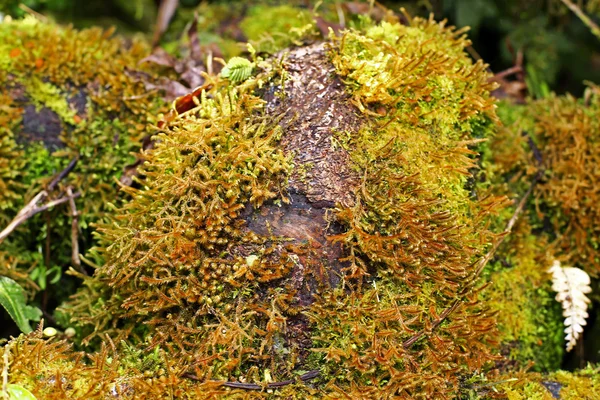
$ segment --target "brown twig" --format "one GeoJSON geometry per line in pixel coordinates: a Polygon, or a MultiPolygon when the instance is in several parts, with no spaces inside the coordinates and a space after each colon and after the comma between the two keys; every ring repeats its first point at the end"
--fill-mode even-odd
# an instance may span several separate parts
{"type": "MultiPolygon", "coordinates": [[[[70,197],[63,197],[52,201],[41,206],[36,206],[39,202],[44,200],[49,194],[44,190],[37,194],[26,206],[21,209],[17,215],[1,233],[0,231],[0,243],[21,224],[34,215],[53,207],[69,201],[70,197]]],[[[77,192],[71,197],[76,198],[82,194],[77,192]]]]}
{"type": "Polygon", "coordinates": [[[503,80],[504,78],[513,74],[519,73],[523,71],[522,66],[518,65],[516,65],[512,67],[500,72],[493,75],[489,80],[491,82],[503,80]]]}
{"type": "Polygon", "coordinates": [[[79,230],[78,221],[78,213],[74,199],[71,187],[67,187],[67,194],[69,198],[69,202],[71,213],[72,220],[71,223],[71,230],[72,252],[72,260],[73,266],[77,267],[82,274],[88,275],[84,268],[82,268],[81,263],[79,258],[78,235],[78,228],[79,230]]]}
{"type": "Polygon", "coordinates": [[[25,4],[20,3],[22,4],[19,4],[19,8],[24,11],[34,16],[40,20],[40,21],[47,22],[48,20],[48,18],[42,14],[25,5],[25,4]]]}
{"type": "Polygon", "coordinates": [[[50,191],[54,190],[58,183],[68,175],[73,170],[79,158],[77,157],[71,161],[67,167],[63,170],[51,181],[46,190],[43,190],[36,195],[30,202],[21,209],[5,229],[0,232],[0,243],[21,224],[34,215],[49,209],[50,208],[69,201],[71,197],[75,198],[81,195],[79,192],[67,197],[63,197],[49,202],[39,207],[38,204],[45,201],[50,191]]]}
{"type": "Polygon", "coordinates": [[[47,188],[48,191],[53,191],[58,183],[62,180],[73,170],[77,163],[77,161],[78,163],[79,155],[72,160],[70,162],[50,183],[47,188]]]}
{"type": "MultiPolygon", "coordinates": [[[[293,384],[299,381],[306,382],[316,378],[321,374],[318,370],[311,370],[295,379],[291,379],[283,381],[277,382],[273,382],[265,384],[259,384],[239,382],[221,382],[222,386],[238,389],[250,390],[254,390],[273,389],[280,388],[288,385],[293,384]]],[[[194,375],[190,374],[185,374],[184,377],[195,380],[202,380],[194,375]]]]}
{"type": "Polygon", "coordinates": [[[565,4],[591,31],[599,40],[600,38],[600,27],[590,18],[575,4],[569,0],[560,0],[565,4]]]}
{"type": "Polygon", "coordinates": [[[171,19],[175,13],[179,5],[179,0],[161,0],[158,12],[155,26],[153,34],[152,44],[153,48],[157,46],[163,33],[167,30],[171,19]]]}
{"type": "MultiPolygon", "coordinates": [[[[460,299],[456,299],[450,307],[443,311],[438,319],[434,322],[432,326],[431,331],[441,324],[445,319],[449,315],[457,308],[460,302],[460,299]]],[[[404,350],[409,348],[422,337],[426,334],[426,330],[422,330],[402,343],[404,350]]]]}

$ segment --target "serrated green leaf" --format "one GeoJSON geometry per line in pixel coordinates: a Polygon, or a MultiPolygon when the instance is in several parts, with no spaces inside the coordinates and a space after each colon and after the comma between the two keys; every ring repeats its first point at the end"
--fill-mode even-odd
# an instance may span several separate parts
{"type": "Polygon", "coordinates": [[[29,320],[39,321],[41,317],[42,313],[38,308],[27,305],[23,289],[21,287],[16,281],[4,276],[0,276],[0,303],[5,309],[23,333],[28,333],[32,331],[29,320]]]}
{"type": "Polygon", "coordinates": [[[8,400],[37,400],[35,396],[31,392],[19,385],[13,384],[7,384],[8,400]]]}
{"type": "Polygon", "coordinates": [[[221,76],[228,79],[232,82],[236,83],[241,82],[249,78],[252,74],[255,65],[248,60],[241,57],[233,57],[228,61],[227,65],[223,68],[221,72],[221,76]]]}

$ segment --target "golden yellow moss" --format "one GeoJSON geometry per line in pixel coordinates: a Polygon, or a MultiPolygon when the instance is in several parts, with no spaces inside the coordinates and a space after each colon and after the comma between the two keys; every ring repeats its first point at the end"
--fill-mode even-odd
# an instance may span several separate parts
{"type": "Polygon", "coordinates": [[[549,374],[529,373],[518,373],[506,376],[510,382],[498,385],[501,390],[509,400],[530,400],[528,399],[550,400],[556,398],[551,391],[551,388],[561,399],[568,400],[592,400],[597,399],[600,392],[600,368],[596,365],[589,364],[584,368],[576,372],[562,371],[557,371],[549,374]],[[511,380],[510,377],[518,378],[514,381],[511,380]]]}

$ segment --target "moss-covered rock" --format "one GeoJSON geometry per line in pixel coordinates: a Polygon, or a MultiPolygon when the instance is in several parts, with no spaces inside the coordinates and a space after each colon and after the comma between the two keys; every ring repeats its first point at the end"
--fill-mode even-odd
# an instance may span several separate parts
{"type": "MultiPolygon", "coordinates": [[[[545,398],[558,383],[565,398],[592,394],[596,383],[590,371],[546,376],[516,372],[533,361],[537,370],[557,369],[563,353],[561,306],[553,301],[547,269],[555,257],[593,271],[595,230],[586,217],[597,212],[585,196],[594,196],[595,169],[585,155],[595,154],[596,126],[590,117],[597,107],[595,87],[583,101],[553,97],[520,107],[505,106],[501,113],[505,126],[487,143],[499,123],[485,65],[469,60],[464,50],[469,43],[463,33],[430,20],[408,17],[404,26],[389,14],[380,24],[361,18],[356,27],[323,42],[305,43],[308,21],[276,43],[270,40],[254,42],[262,56],[294,43],[298,45],[265,60],[249,45],[250,60],[232,58],[221,75],[204,74],[202,86],[176,101],[161,123],[152,148],[145,149],[139,175],[117,195],[110,181],[119,177],[130,153],[141,149],[141,137],[152,132],[160,102],[145,91],[137,73],[117,74],[117,68],[132,67],[146,54],[144,46],[107,38],[101,31],[74,31],[27,21],[0,27],[8,46],[0,61],[3,83],[0,129],[4,159],[0,159],[0,206],[15,211],[74,156],[81,159],[59,191],[71,186],[83,194],[76,207],[86,213],[82,223],[97,222],[96,247],[86,255],[97,268],[93,277],[81,276],[84,286],[62,310],[61,319],[76,328],[91,361],[85,363],[60,340],[43,338],[40,331],[7,343],[9,380],[42,398],[170,396],[176,398],[338,398],[415,398],[485,396],[490,386],[511,398],[545,398]],[[534,181],[534,199],[484,272],[484,256],[516,209],[504,207],[503,195],[519,199],[534,181]],[[52,44],[75,56],[54,60],[69,67],[67,73],[49,63],[53,53],[43,51],[52,44]],[[99,41],[89,54],[74,53],[78,44],[99,41]],[[564,200],[569,187],[580,198],[574,206],[564,200]],[[573,148],[582,152],[558,157],[555,152],[573,148]],[[34,129],[39,119],[51,128],[43,132],[34,129]],[[503,373],[482,374],[492,365],[503,373]],[[574,178],[583,185],[569,186],[574,178]]],[[[5,272],[34,288],[23,267],[29,265],[19,249],[40,242],[31,233],[34,224],[24,226],[1,245],[5,272]]],[[[68,266],[71,248],[67,240],[53,248],[68,266]]],[[[268,12],[290,16],[290,7],[249,13],[247,22],[268,12]]],[[[53,231],[68,236],[69,219],[53,223],[53,231]]],[[[260,24],[241,24],[263,38],[260,24]]]]}
{"type": "Polygon", "coordinates": [[[313,371],[318,377],[310,390],[301,384],[287,385],[283,392],[307,390],[324,395],[429,397],[438,393],[456,394],[460,375],[476,371],[495,356],[490,351],[494,321],[487,306],[478,301],[477,261],[493,238],[486,221],[503,199],[476,192],[469,181],[478,159],[472,148],[493,129],[496,118],[484,64],[471,62],[463,50],[469,44],[463,34],[434,21],[415,18],[406,26],[392,19],[377,25],[365,19],[361,30],[352,30],[327,42],[293,49],[270,61],[255,59],[256,73],[240,84],[214,75],[191,95],[177,101],[153,148],[145,156],[143,187],[125,189],[132,200],[118,209],[110,222],[100,226],[100,245],[96,251],[99,269],[66,310],[96,339],[124,340],[143,349],[167,348],[170,357],[183,361],[203,384],[217,379],[224,386],[264,385],[313,371]]]}

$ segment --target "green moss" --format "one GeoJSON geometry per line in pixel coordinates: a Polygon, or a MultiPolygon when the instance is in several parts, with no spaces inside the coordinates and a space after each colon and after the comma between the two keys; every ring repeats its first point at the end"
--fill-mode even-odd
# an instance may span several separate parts
{"type": "Polygon", "coordinates": [[[600,390],[600,372],[598,366],[589,364],[584,368],[574,372],[562,371],[558,371],[545,375],[533,373],[522,373],[514,376],[518,378],[516,381],[505,384],[499,385],[500,391],[504,393],[509,400],[516,400],[535,399],[550,400],[555,398],[548,388],[550,386],[557,391],[561,399],[568,400],[591,400],[596,399],[600,390]]]}
{"type": "Polygon", "coordinates": [[[240,23],[240,27],[244,34],[252,45],[256,48],[258,52],[273,53],[291,46],[292,45],[300,45],[305,38],[315,34],[316,27],[310,12],[302,9],[286,5],[273,7],[257,5],[250,8],[247,15],[240,23]],[[265,21],[269,21],[266,27],[265,21]]]}
{"type": "Polygon", "coordinates": [[[497,313],[500,348],[515,367],[524,367],[533,362],[533,371],[551,371],[560,367],[564,351],[562,310],[559,303],[555,301],[551,286],[551,280],[547,272],[548,267],[552,261],[547,253],[547,244],[532,234],[527,222],[523,221],[500,252],[502,259],[489,267],[494,271],[488,276],[492,286],[490,290],[484,293],[485,300],[497,313]]]}
{"type": "Polygon", "coordinates": [[[30,80],[26,82],[26,90],[31,99],[34,103],[39,112],[42,107],[46,107],[55,112],[63,122],[73,125],[75,124],[74,118],[76,114],[76,111],[70,107],[66,99],[66,93],[61,93],[59,88],[51,84],[43,82],[39,77],[34,76],[30,80]]]}
{"type": "Polygon", "coordinates": [[[197,37],[201,46],[226,60],[241,55],[245,48],[245,43],[238,43],[243,36],[256,48],[258,52],[272,54],[293,45],[300,45],[307,40],[317,38],[317,31],[312,13],[306,9],[300,1],[288,2],[284,5],[266,5],[262,2],[218,2],[201,2],[197,7],[188,7],[180,6],[167,31],[162,37],[163,47],[168,51],[174,54],[180,54],[182,48],[186,48],[187,37],[181,38],[181,32],[188,30],[190,20],[197,19],[197,37]]]}
{"type": "MultiPolygon", "coordinates": [[[[30,16],[22,20],[7,20],[0,24],[0,99],[0,140],[3,144],[0,165],[0,204],[2,211],[0,218],[3,227],[73,159],[79,159],[75,169],[50,193],[49,201],[64,196],[67,186],[81,195],[75,202],[79,217],[78,222],[80,251],[85,252],[93,244],[90,223],[102,219],[109,208],[108,204],[120,201],[115,180],[120,178],[125,166],[135,161],[132,153],[140,150],[142,138],[151,134],[162,105],[161,99],[144,96],[144,84],[139,79],[124,74],[124,70],[136,70],[138,61],[149,53],[149,47],[137,40],[126,43],[118,38],[111,38],[112,32],[99,29],[79,31],[39,21],[30,16]]],[[[19,282],[29,289],[29,295],[32,299],[40,289],[39,284],[45,281],[45,271],[66,270],[71,264],[71,229],[70,212],[62,205],[35,216],[15,230],[0,246],[0,251],[11,262],[0,266],[0,273],[20,277],[19,282]],[[38,274],[38,285],[23,278],[28,273],[38,274]]],[[[73,290],[73,282],[63,281],[56,291],[58,303],[73,290]]],[[[148,79],[152,79],[153,72],[147,69],[148,79]]]]}
{"type": "MultiPolygon", "coordinates": [[[[481,293],[476,265],[495,238],[489,226],[502,228],[513,210],[504,210],[501,195],[523,184],[494,185],[529,163],[523,142],[514,142],[516,164],[481,143],[495,131],[497,119],[484,64],[472,62],[463,51],[469,42],[461,33],[431,20],[411,19],[408,26],[388,20],[378,25],[364,19],[361,30],[351,30],[329,42],[328,55],[362,123],[356,132],[334,132],[333,142],[347,153],[351,169],[360,178],[352,204],[338,204],[329,212],[341,231],[328,239],[343,248],[338,285],[318,282],[310,304],[298,306],[295,268],[300,261],[319,272],[329,268],[328,261],[314,256],[311,242],[291,244],[289,238],[255,234],[247,229],[246,210],[262,212],[265,205],[288,202],[288,178],[294,169],[304,178],[312,173],[310,162],[297,167],[280,148],[280,116],[267,114],[258,88],[282,82],[275,66],[256,63],[256,76],[230,81],[214,75],[195,94],[176,101],[151,149],[144,153],[143,177],[122,191],[128,202],[113,201],[109,191],[111,179],[119,174],[119,167],[144,128],[132,125],[112,102],[96,93],[90,97],[84,123],[73,124],[61,135],[68,149],[76,148],[90,162],[80,190],[103,201],[95,205],[80,205],[101,215],[95,249],[85,256],[97,269],[62,312],[78,327],[77,337],[97,350],[104,343],[125,343],[120,349],[93,353],[94,362],[107,362],[105,370],[86,368],[91,387],[122,391],[131,397],[141,389],[158,397],[253,397],[247,392],[225,390],[222,381],[266,382],[285,379],[315,368],[321,374],[316,389],[299,383],[288,385],[272,396],[380,398],[399,396],[418,398],[461,395],[465,377],[478,375],[504,349],[517,364],[534,359],[540,369],[556,367],[561,353],[560,330],[544,273],[548,255],[528,224],[522,223],[500,253],[513,268],[504,268],[498,261],[484,274],[495,289],[481,293]],[[299,316],[310,331],[310,340],[296,347],[287,324],[299,316]],[[493,172],[479,159],[476,149],[503,160],[493,172]],[[97,145],[114,132],[124,133],[112,140],[111,151],[100,152],[97,145]]],[[[509,395],[544,396],[537,377],[523,386],[494,384],[509,395]]],[[[45,394],[39,386],[21,364],[11,363],[11,381],[45,394]]],[[[68,360],[58,369],[68,380],[79,367],[66,349],[49,350],[47,354],[61,353],[68,360]]],[[[50,343],[22,336],[19,345],[46,349],[50,343]]],[[[141,105],[132,110],[143,122],[152,123],[141,105]]],[[[76,381],[69,390],[91,390],[88,383],[76,381]]],[[[55,361],[36,364],[36,372],[55,361]]],[[[51,78],[39,82],[59,85],[51,78]]],[[[526,170],[516,180],[533,173],[526,170]]]]}

